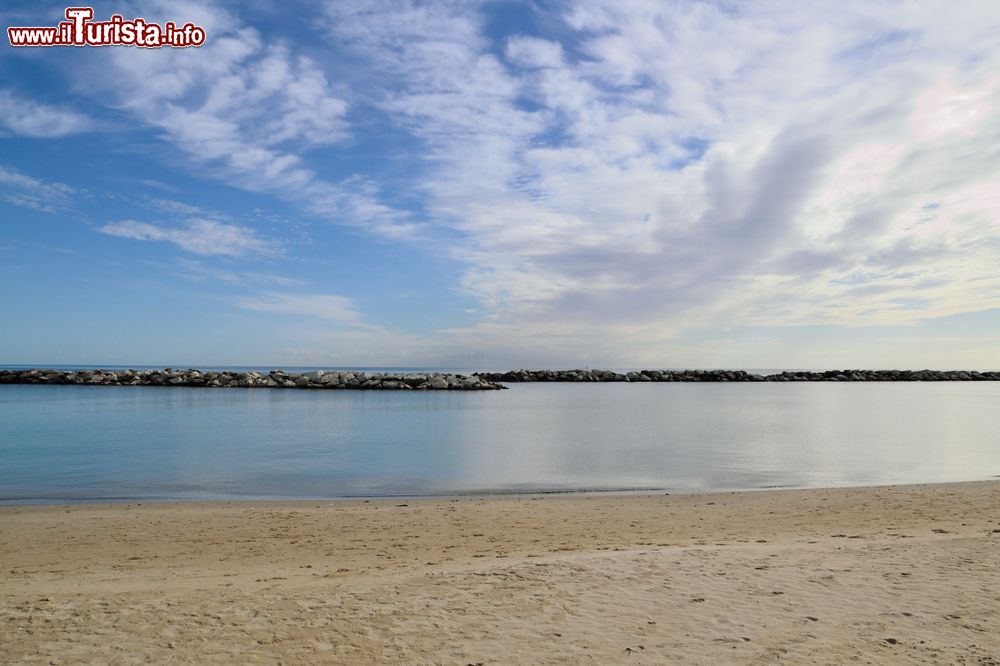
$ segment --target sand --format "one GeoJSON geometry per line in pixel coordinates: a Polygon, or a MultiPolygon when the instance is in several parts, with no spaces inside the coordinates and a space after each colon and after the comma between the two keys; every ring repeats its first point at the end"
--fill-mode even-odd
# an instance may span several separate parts
{"type": "Polygon", "coordinates": [[[360,501],[156,503],[1,508],[0,513],[0,660],[6,663],[138,663],[663,664],[1000,663],[1000,481],[945,485],[693,495],[519,497],[360,501]]]}

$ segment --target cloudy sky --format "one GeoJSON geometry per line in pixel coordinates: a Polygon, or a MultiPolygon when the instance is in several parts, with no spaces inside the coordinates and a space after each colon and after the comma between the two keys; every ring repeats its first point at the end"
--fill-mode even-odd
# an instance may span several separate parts
{"type": "MultiPolygon", "coordinates": [[[[202,24],[208,41],[199,49],[59,48],[0,50],[0,363],[347,365],[483,367],[1000,367],[1000,6],[990,2],[605,1],[567,2],[188,2],[97,2],[94,15],[202,24]]],[[[66,5],[5,1],[2,25],[56,25],[66,5]]]]}

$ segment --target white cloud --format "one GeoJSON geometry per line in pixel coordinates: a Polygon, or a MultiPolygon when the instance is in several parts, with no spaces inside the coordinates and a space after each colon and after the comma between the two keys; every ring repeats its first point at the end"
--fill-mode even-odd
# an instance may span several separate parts
{"type": "Polygon", "coordinates": [[[125,220],[105,225],[98,228],[100,232],[118,237],[144,241],[159,241],[172,243],[186,251],[201,255],[221,255],[237,257],[241,256],[274,254],[277,250],[274,245],[257,237],[256,233],[250,228],[233,224],[225,224],[212,220],[192,218],[185,221],[179,226],[164,226],[131,220],[125,220]]]}
{"type": "Polygon", "coordinates": [[[506,46],[505,56],[512,63],[525,68],[560,68],[564,63],[562,47],[559,43],[531,37],[514,37],[509,40],[506,46]]]}
{"type": "Polygon", "coordinates": [[[56,182],[46,182],[27,175],[15,170],[0,166],[0,199],[12,205],[53,213],[67,210],[70,205],[75,190],[67,185],[56,182]]]}
{"type": "Polygon", "coordinates": [[[94,124],[89,118],[75,110],[48,105],[33,101],[15,93],[8,89],[0,89],[0,127],[16,135],[41,138],[52,138],[87,131],[93,128],[94,124]]]}
{"type": "Polygon", "coordinates": [[[217,219],[224,219],[226,216],[218,212],[208,212],[201,208],[179,201],[154,197],[149,197],[143,202],[151,209],[170,214],[195,217],[209,217],[217,219]]]}
{"type": "Polygon", "coordinates": [[[243,299],[237,302],[238,307],[249,310],[280,313],[321,320],[352,326],[365,326],[361,321],[361,317],[351,299],[342,296],[323,294],[295,294],[275,292],[268,292],[257,297],[243,299]]]}
{"type": "Polygon", "coordinates": [[[245,271],[225,270],[206,265],[198,261],[184,259],[167,265],[158,265],[169,270],[184,269],[180,272],[173,273],[180,277],[197,282],[216,283],[234,286],[267,285],[282,287],[292,287],[302,284],[301,280],[272,273],[264,273],[253,271],[245,271]]]}
{"type": "Polygon", "coordinates": [[[397,238],[415,235],[418,227],[404,213],[378,202],[374,183],[357,174],[338,181],[323,178],[301,157],[304,152],[344,141],[348,136],[346,89],[337,88],[317,61],[283,42],[268,40],[234,14],[211,3],[153,2],[144,4],[140,13],[149,20],[166,20],[184,16],[204,27],[211,38],[199,49],[107,49],[95,54],[88,75],[79,77],[81,92],[99,95],[159,132],[160,136],[179,149],[197,170],[246,190],[274,195],[320,218],[362,228],[374,234],[397,238]]]}
{"type": "Polygon", "coordinates": [[[718,4],[597,1],[568,5],[557,40],[515,35],[504,44],[500,61],[477,6],[452,2],[328,4],[331,35],[384,76],[379,105],[425,145],[429,166],[419,184],[434,223],[459,231],[463,238],[450,252],[468,265],[461,286],[489,312],[478,327],[450,331],[470,347],[588,354],[651,359],[668,352],[682,331],[717,326],[833,324],[843,326],[914,323],[928,318],[1000,306],[1000,75],[1000,14],[988,7],[939,2],[718,4]]]}

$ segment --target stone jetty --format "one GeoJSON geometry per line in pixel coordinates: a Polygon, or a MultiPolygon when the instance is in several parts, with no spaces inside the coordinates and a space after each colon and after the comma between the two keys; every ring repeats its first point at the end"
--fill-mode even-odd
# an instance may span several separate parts
{"type": "Polygon", "coordinates": [[[839,370],[817,371],[785,371],[767,375],[751,373],[741,370],[642,370],[623,372],[604,370],[517,370],[505,372],[483,372],[474,374],[485,381],[510,383],[527,382],[823,382],[876,382],[893,381],[900,382],[923,381],[1000,381],[1000,372],[917,370],[839,370]]]}
{"type": "Polygon", "coordinates": [[[548,382],[835,382],[1000,381],[1000,371],[878,370],[785,371],[772,374],[756,374],[741,370],[640,370],[624,372],[588,369],[566,370],[516,370],[505,372],[478,372],[471,375],[443,373],[410,373],[331,371],[320,370],[302,373],[291,373],[280,370],[261,372],[185,370],[167,368],[162,370],[76,370],[34,369],[0,370],[0,384],[171,386],[223,388],[334,389],[372,390],[496,390],[508,388],[503,383],[548,382]]]}
{"type": "Polygon", "coordinates": [[[233,388],[396,390],[498,390],[506,387],[478,376],[436,373],[391,373],[385,372],[317,371],[293,374],[276,369],[264,374],[259,372],[183,370],[167,368],[162,370],[66,370],[46,369],[0,370],[0,384],[90,385],[233,388]]]}

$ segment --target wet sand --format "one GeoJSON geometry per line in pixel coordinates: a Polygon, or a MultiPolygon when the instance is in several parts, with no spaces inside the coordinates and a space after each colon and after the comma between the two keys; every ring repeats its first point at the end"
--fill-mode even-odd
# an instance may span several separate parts
{"type": "Polygon", "coordinates": [[[701,664],[901,663],[1000,664],[1000,481],[944,485],[689,495],[520,497],[354,501],[155,503],[0,508],[0,660],[4,663],[396,663],[403,664],[670,663],[701,664]]]}

